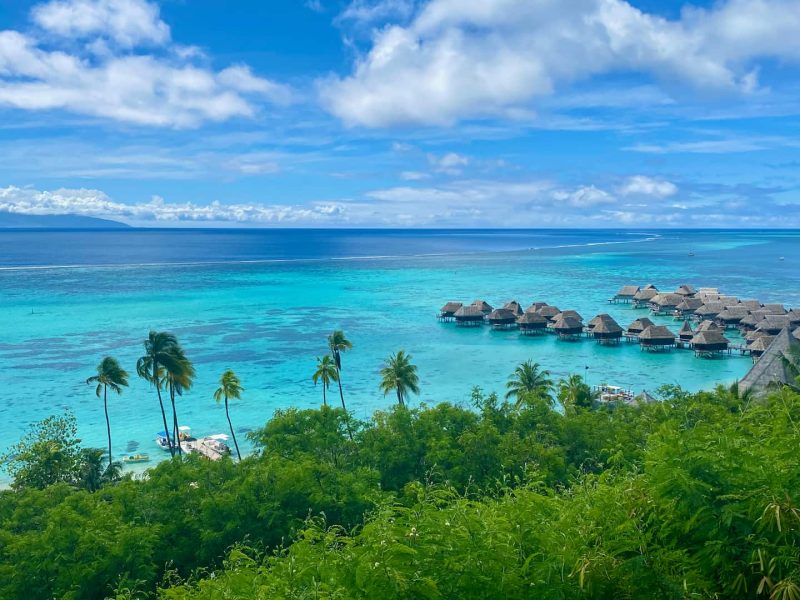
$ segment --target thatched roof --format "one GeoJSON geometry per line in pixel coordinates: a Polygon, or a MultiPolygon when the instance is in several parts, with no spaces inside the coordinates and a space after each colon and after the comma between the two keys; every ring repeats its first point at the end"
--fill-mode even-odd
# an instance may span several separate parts
{"type": "Polygon", "coordinates": [[[764,314],[750,313],[741,319],[740,324],[751,327],[755,327],[760,321],[764,319],[764,314]]]}
{"type": "Polygon", "coordinates": [[[616,296],[622,298],[632,298],[641,288],[635,285],[625,285],[617,292],[616,296]]]}
{"type": "Polygon", "coordinates": [[[446,303],[441,309],[441,313],[445,313],[450,314],[454,313],[464,305],[460,302],[451,301],[446,303]]]}
{"type": "Polygon", "coordinates": [[[691,339],[694,335],[694,333],[689,322],[685,320],[679,331],[679,337],[682,339],[691,339]]]}
{"type": "Polygon", "coordinates": [[[553,319],[561,312],[559,308],[555,306],[547,305],[539,309],[538,314],[539,314],[549,319],[553,319]]]}
{"type": "Polygon", "coordinates": [[[796,309],[793,309],[786,314],[789,320],[790,325],[794,326],[800,324],[800,310],[796,309]]]}
{"type": "Polygon", "coordinates": [[[572,310],[566,310],[561,312],[555,316],[555,320],[557,320],[561,317],[571,317],[576,319],[582,322],[583,320],[582,316],[576,311],[572,310]]]}
{"type": "Polygon", "coordinates": [[[504,308],[511,310],[516,316],[522,315],[523,311],[521,305],[516,300],[512,300],[504,305],[503,309],[504,308]]]}
{"type": "Polygon", "coordinates": [[[654,325],[654,324],[648,317],[644,317],[636,320],[629,325],[627,331],[631,333],[637,334],[654,325]]]}
{"type": "Polygon", "coordinates": [[[759,300],[742,300],[738,305],[744,307],[750,311],[762,309],[762,306],[759,300]]]}
{"type": "Polygon", "coordinates": [[[725,308],[724,310],[717,315],[717,318],[722,321],[729,322],[738,322],[740,321],[749,314],[747,308],[740,305],[725,308]]]}
{"type": "Polygon", "coordinates": [[[800,328],[796,329],[795,329],[792,335],[795,339],[800,340],[800,328]]]}
{"type": "Polygon", "coordinates": [[[772,385],[779,384],[784,384],[792,382],[792,375],[787,367],[785,360],[793,349],[800,348],[800,342],[791,336],[788,328],[785,328],[775,337],[767,349],[747,374],[739,383],[740,391],[752,390],[756,392],[762,392],[772,385]]]}
{"type": "Polygon", "coordinates": [[[562,315],[553,323],[553,329],[557,331],[573,331],[578,332],[583,329],[582,322],[578,319],[569,315],[562,315]]]}
{"type": "Polygon", "coordinates": [[[714,295],[718,296],[719,294],[719,289],[714,287],[700,287],[697,292],[698,294],[707,295],[714,295]]]}
{"type": "Polygon", "coordinates": [[[633,299],[637,301],[648,301],[657,296],[659,292],[654,288],[646,288],[642,289],[634,295],[633,299]]]}
{"type": "Polygon", "coordinates": [[[718,301],[722,303],[726,306],[731,306],[739,304],[739,299],[735,296],[731,296],[721,295],[718,301]]]}
{"type": "Polygon", "coordinates": [[[592,318],[587,324],[587,328],[591,329],[602,321],[615,321],[609,314],[605,313],[601,313],[592,318]]]}
{"type": "Polygon", "coordinates": [[[609,318],[610,319],[604,319],[598,322],[591,330],[593,335],[598,336],[604,336],[609,337],[613,336],[620,337],[623,331],[622,327],[613,319],[609,318]]]}
{"type": "Polygon", "coordinates": [[[525,310],[526,314],[528,312],[536,312],[543,307],[549,305],[545,302],[534,302],[525,310]]]}
{"type": "Polygon", "coordinates": [[[507,308],[498,308],[489,313],[486,318],[490,323],[501,322],[516,322],[517,315],[511,310],[507,308]]]}
{"type": "Polygon", "coordinates": [[[715,317],[726,308],[722,303],[716,302],[710,302],[712,303],[707,303],[695,310],[694,315],[715,317]]]}
{"type": "Polygon", "coordinates": [[[478,307],[484,314],[490,313],[494,308],[487,302],[483,300],[474,300],[473,305],[478,307]]]}
{"type": "Polygon", "coordinates": [[[764,352],[768,349],[772,342],[775,338],[775,336],[766,335],[762,335],[751,344],[749,346],[750,350],[754,353],[760,354],[764,352]]]}
{"type": "Polygon", "coordinates": [[[719,326],[714,322],[710,320],[704,320],[699,323],[695,331],[699,331],[720,330],[719,326]]]}
{"type": "Polygon", "coordinates": [[[675,292],[677,294],[683,296],[691,296],[696,293],[695,289],[690,285],[686,284],[682,284],[684,285],[679,286],[675,292]]]}
{"type": "Polygon", "coordinates": [[[783,304],[776,304],[764,304],[761,308],[764,312],[764,314],[770,314],[779,315],[786,314],[786,310],[783,304]]]}
{"type": "Polygon", "coordinates": [[[731,342],[726,338],[725,338],[719,330],[706,330],[702,331],[696,332],[691,341],[692,345],[696,347],[721,346],[727,346],[731,342]]]}
{"type": "Polygon", "coordinates": [[[757,329],[770,333],[776,333],[785,328],[789,327],[791,322],[789,313],[786,315],[769,315],[757,324],[757,329]]]}
{"type": "Polygon", "coordinates": [[[750,345],[758,339],[762,337],[772,337],[767,333],[763,331],[758,330],[754,330],[747,333],[744,337],[747,345],[750,345]]]}
{"type": "Polygon", "coordinates": [[[641,289],[648,290],[653,290],[658,291],[657,287],[653,284],[647,284],[641,289]]]}
{"type": "Polygon", "coordinates": [[[660,293],[651,299],[651,303],[661,307],[675,307],[683,301],[683,296],[675,293],[660,293]]]}
{"type": "Polygon", "coordinates": [[[528,326],[545,326],[548,322],[547,318],[539,314],[531,312],[526,312],[521,316],[517,318],[517,323],[521,325],[528,326]]]}
{"type": "Polygon", "coordinates": [[[676,307],[676,309],[682,312],[693,312],[700,308],[704,303],[702,299],[693,297],[685,297],[676,307]]]}
{"type": "Polygon", "coordinates": [[[466,305],[461,307],[453,314],[456,319],[462,318],[466,319],[483,318],[484,314],[480,307],[474,304],[472,305],[466,305]]]}
{"type": "Polygon", "coordinates": [[[639,341],[652,342],[659,342],[674,341],[676,336],[667,327],[660,325],[651,325],[644,330],[639,336],[639,341]]]}

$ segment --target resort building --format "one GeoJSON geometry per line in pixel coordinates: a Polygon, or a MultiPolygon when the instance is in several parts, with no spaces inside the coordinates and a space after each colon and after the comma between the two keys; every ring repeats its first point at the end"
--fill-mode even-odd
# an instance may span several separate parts
{"type": "Polygon", "coordinates": [[[639,308],[647,306],[654,297],[658,295],[658,290],[654,287],[645,287],[635,294],[633,300],[634,307],[639,308]]]}
{"type": "Polygon", "coordinates": [[[493,308],[489,303],[483,300],[475,300],[472,305],[478,307],[481,312],[485,315],[487,315],[492,312],[493,308]]]}
{"type": "Polygon", "coordinates": [[[752,357],[755,360],[763,355],[768,349],[771,343],[774,339],[774,336],[770,336],[765,334],[760,336],[748,346],[752,357]]]}
{"type": "Polygon", "coordinates": [[[464,305],[460,302],[447,302],[440,310],[439,319],[443,321],[450,321],[454,320],[454,316],[456,311],[464,305]]]}
{"type": "Polygon", "coordinates": [[[740,393],[749,390],[757,394],[766,393],[770,387],[794,382],[794,375],[788,363],[793,354],[800,351],[800,340],[792,336],[788,328],[784,328],[775,337],[747,374],[739,383],[740,393]]]}
{"type": "Polygon", "coordinates": [[[520,316],[524,313],[521,306],[516,300],[512,300],[504,305],[503,308],[510,310],[514,313],[515,317],[520,316]]]}
{"type": "Polygon", "coordinates": [[[560,339],[570,339],[568,340],[578,339],[583,332],[583,324],[581,320],[569,315],[561,316],[552,323],[552,328],[558,335],[560,339]]]}
{"type": "Polygon", "coordinates": [[[603,314],[596,317],[590,321],[588,328],[590,334],[599,344],[614,344],[619,343],[623,333],[622,327],[612,318],[608,314],[603,314]]]}
{"type": "Polygon", "coordinates": [[[648,317],[644,317],[634,321],[628,326],[627,330],[627,334],[634,336],[639,336],[643,331],[649,327],[653,326],[654,324],[648,317]]]}
{"type": "Polygon", "coordinates": [[[517,318],[517,325],[521,333],[528,335],[534,335],[544,333],[547,331],[548,320],[543,316],[534,312],[526,312],[523,315],[517,318]]]}
{"type": "Polygon", "coordinates": [[[706,357],[717,356],[729,349],[730,341],[725,338],[719,330],[705,330],[696,332],[691,341],[691,346],[694,350],[696,355],[706,357]]]}
{"type": "Polygon", "coordinates": [[[657,325],[651,325],[639,334],[638,338],[641,348],[650,351],[666,351],[672,349],[675,345],[676,336],[665,326],[657,325]]]}
{"type": "Polygon", "coordinates": [[[678,317],[685,317],[691,315],[704,304],[700,298],[692,297],[686,297],[677,305],[673,314],[678,317]]]}
{"type": "Polygon", "coordinates": [[[548,319],[548,321],[553,322],[557,316],[561,313],[560,309],[555,306],[547,305],[542,307],[538,310],[538,314],[548,319]]]}
{"type": "Polygon", "coordinates": [[[524,311],[527,313],[531,313],[538,312],[539,310],[545,306],[547,306],[547,302],[534,302],[524,311]]]}
{"type": "Polygon", "coordinates": [[[610,299],[611,302],[620,303],[629,303],[633,301],[635,296],[639,292],[641,288],[635,285],[626,285],[621,288],[614,297],[610,299]]]}
{"type": "Polygon", "coordinates": [[[472,305],[460,307],[454,314],[455,325],[468,327],[473,326],[479,326],[483,324],[486,316],[479,306],[472,304],[472,305]]]}
{"type": "Polygon", "coordinates": [[[701,319],[715,319],[726,307],[720,302],[715,301],[713,302],[707,302],[694,311],[694,317],[701,319]]]}
{"type": "Polygon", "coordinates": [[[690,285],[684,284],[679,286],[675,293],[682,296],[686,297],[690,297],[695,295],[696,293],[695,289],[690,285]]]}
{"type": "Polygon", "coordinates": [[[690,325],[688,321],[689,320],[685,320],[678,334],[679,340],[682,342],[691,342],[691,341],[695,334],[690,325]]]}
{"type": "Polygon", "coordinates": [[[717,315],[716,320],[719,325],[724,328],[735,327],[739,324],[742,319],[749,315],[749,310],[740,304],[733,306],[729,306],[717,315]]]}
{"type": "Polygon", "coordinates": [[[517,315],[511,310],[507,308],[500,308],[493,310],[488,316],[487,314],[486,319],[493,329],[511,329],[516,327],[517,315]]]}

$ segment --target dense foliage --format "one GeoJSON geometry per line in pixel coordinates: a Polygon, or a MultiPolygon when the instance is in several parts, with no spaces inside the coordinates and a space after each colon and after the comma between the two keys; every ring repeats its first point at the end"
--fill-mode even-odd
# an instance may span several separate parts
{"type": "MultiPolygon", "coordinates": [[[[90,492],[68,477],[24,479],[0,496],[0,598],[96,598],[235,599],[244,598],[687,598],[800,598],[800,508],[794,503],[800,480],[796,449],[800,440],[800,395],[786,388],[759,402],[724,389],[690,396],[677,388],[664,391],[663,402],[637,406],[592,406],[578,380],[555,386],[566,407],[555,409],[551,397],[539,390],[509,402],[475,391],[470,408],[448,404],[412,409],[401,405],[377,414],[367,423],[355,423],[343,409],[281,410],[251,438],[259,451],[239,463],[175,457],[151,470],[147,481],[125,478],[90,492]]],[[[42,442],[42,431],[27,441],[42,442]]]]}

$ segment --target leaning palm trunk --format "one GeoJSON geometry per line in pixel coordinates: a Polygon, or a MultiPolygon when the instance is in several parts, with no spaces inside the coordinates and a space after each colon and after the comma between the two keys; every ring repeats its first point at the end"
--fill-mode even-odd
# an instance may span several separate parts
{"type": "Polygon", "coordinates": [[[341,373],[339,370],[338,374],[337,381],[340,394],[340,398],[342,406],[345,412],[346,423],[349,439],[353,441],[352,431],[350,426],[349,417],[343,396],[343,391],[341,381],[341,373]]]}
{"type": "Polygon", "coordinates": [[[228,421],[231,434],[235,447],[239,461],[241,461],[241,456],[234,430],[229,414],[228,405],[228,397],[229,396],[225,395],[225,407],[226,417],[228,421]]]}
{"type": "Polygon", "coordinates": [[[174,448],[172,442],[171,436],[169,434],[169,428],[167,424],[166,414],[160,390],[160,386],[157,380],[156,382],[157,394],[160,406],[163,422],[164,430],[167,440],[170,453],[174,458],[174,448]]]}
{"type": "Polygon", "coordinates": [[[170,398],[172,407],[173,415],[173,427],[174,445],[177,449],[178,455],[182,457],[182,450],[180,440],[180,434],[177,415],[176,409],[175,398],[175,392],[174,385],[170,384],[170,398]]]}
{"type": "Polygon", "coordinates": [[[107,400],[107,385],[103,385],[104,393],[104,410],[107,427],[108,444],[109,466],[110,470],[112,463],[112,448],[111,433],[110,422],[108,413],[107,400]]]}

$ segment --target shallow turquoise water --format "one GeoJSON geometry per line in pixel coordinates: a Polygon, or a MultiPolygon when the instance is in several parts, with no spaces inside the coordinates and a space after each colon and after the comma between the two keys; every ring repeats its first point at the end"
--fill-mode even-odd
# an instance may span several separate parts
{"type": "MultiPolygon", "coordinates": [[[[260,426],[278,408],[319,406],[322,392],[310,382],[316,358],[326,352],[325,337],[334,328],[343,328],[356,347],[344,356],[343,382],[348,406],[360,419],[393,402],[378,391],[378,372],[385,356],[401,348],[410,352],[419,368],[422,392],[414,402],[467,402],[472,386],[502,392],[506,378],[520,361],[534,359],[558,376],[587,372],[590,385],[605,382],[642,390],[673,382],[693,391],[740,378],[751,366],[750,358],[734,356],[718,360],[696,359],[691,352],[647,353],[630,344],[604,348],[588,340],[562,343],[551,336],[527,338],[513,332],[458,328],[435,321],[435,312],[445,301],[484,298],[496,306],[514,298],[526,306],[536,299],[579,311],[587,320],[599,312],[609,312],[624,325],[648,312],[605,302],[621,285],[653,283],[666,290],[683,283],[720,287],[725,293],[800,306],[796,260],[800,253],[800,235],[796,232],[683,232],[644,242],[525,251],[397,258],[156,266],[128,266],[0,270],[0,309],[4,322],[0,348],[0,447],[15,442],[30,423],[68,406],[75,412],[84,442],[102,447],[105,443],[102,404],[84,382],[104,354],[114,354],[132,374],[149,329],[174,331],[197,366],[196,386],[180,401],[180,418],[200,435],[226,431],[224,411],[211,398],[221,371],[233,367],[247,388],[243,400],[231,405],[234,425],[244,430],[260,426]]],[[[122,398],[112,397],[110,411],[116,456],[134,449],[162,457],[151,440],[161,427],[156,395],[134,376],[122,398]]],[[[679,323],[665,317],[657,320],[677,330],[679,323]]]]}

